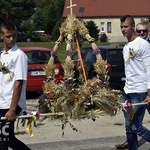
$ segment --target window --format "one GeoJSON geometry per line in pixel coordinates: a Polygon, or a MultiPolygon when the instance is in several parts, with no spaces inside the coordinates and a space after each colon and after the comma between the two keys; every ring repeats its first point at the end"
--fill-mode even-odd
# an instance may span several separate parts
{"type": "Polygon", "coordinates": [[[103,22],[101,22],[100,32],[101,30],[101,32],[105,32],[105,23],[103,22]]]}
{"type": "Polygon", "coordinates": [[[79,13],[84,13],[84,7],[80,7],[79,9],[79,13]]]}
{"type": "Polygon", "coordinates": [[[50,57],[50,53],[48,52],[36,51],[32,51],[34,52],[25,52],[28,58],[28,63],[31,64],[35,63],[36,64],[43,63],[47,63],[48,62],[50,57]]]}
{"type": "Polygon", "coordinates": [[[107,60],[114,60],[123,59],[122,51],[120,50],[108,50],[107,53],[107,60]]]}
{"type": "Polygon", "coordinates": [[[107,33],[111,33],[112,31],[112,29],[111,22],[107,22],[107,33]]]}

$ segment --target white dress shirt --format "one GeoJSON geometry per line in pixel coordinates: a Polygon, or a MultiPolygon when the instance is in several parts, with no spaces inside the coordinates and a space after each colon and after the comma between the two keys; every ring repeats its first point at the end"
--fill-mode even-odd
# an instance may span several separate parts
{"type": "Polygon", "coordinates": [[[148,89],[150,89],[150,44],[145,40],[139,37],[138,37],[133,41],[129,42],[124,46],[123,53],[125,66],[125,70],[126,80],[124,89],[125,93],[136,93],[147,92],[148,89]],[[135,55],[134,56],[129,58],[129,49],[132,49],[135,53],[135,55]]]}
{"type": "Polygon", "coordinates": [[[15,46],[10,49],[10,50],[6,52],[7,51],[2,51],[0,58],[0,62],[6,66],[9,70],[11,72],[7,73],[6,73],[2,71],[0,73],[0,109],[6,109],[10,108],[10,104],[11,104],[14,87],[14,84],[16,80],[23,80],[23,84],[20,98],[18,104],[21,108],[25,108],[26,100],[26,89],[27,71],[27,58],[26,54],[15,45],[15,46]]]}

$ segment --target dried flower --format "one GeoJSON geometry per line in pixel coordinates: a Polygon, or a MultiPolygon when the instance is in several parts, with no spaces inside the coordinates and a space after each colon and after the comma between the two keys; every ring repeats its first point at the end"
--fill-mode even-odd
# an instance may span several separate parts
{"type": "Polygon", "coordinates": [[[57,56],[58,54],[56,51],[52,50],[51,52],[51,56],[57,56]]]}
{"type": "Polygon", "coordinates": [[[7,73],[11,72],[9,70],[5,65],[6,64],[2,64],[0,61],[0,72],[7,73]]]}
{"type": "Polygon", "coordinates": [[[66,56],[71,56],[72,54],[72,50],[66,50],[66,56]]]}
{"type": "Polygon", "coordinates": [[[8,74],[7,80],[9,83],[12,79],[12,76],[10,72],[8,74]]]}
{"type": "Polygon", "coordinates": [[[134,57],[136,53],[136,51],[134,51],[134,49],[129,48],[129,56],[127,60],[126,59],[126,63],[129,63],[130,59],[134,57]]]}
{"type": "Polygon", "coordinates": [[[9,83],[12,79],[12,76],[10,70],[8,69],[9,68],[4,65],[6,64],[2,64],[0,61],[0,72],[7,73],[8,75],[7,80],[9,83]]]}

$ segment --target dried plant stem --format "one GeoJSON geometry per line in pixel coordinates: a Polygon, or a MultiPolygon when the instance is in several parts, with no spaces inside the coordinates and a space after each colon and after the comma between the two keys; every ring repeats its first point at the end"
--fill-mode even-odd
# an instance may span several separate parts
{"type": "Polygon", "coordinates": [[[81,54],[79,43],[77,36],[78,35],[75,35],[77,47],[76,49],[77,49],[79,59],[83,73],[84,78],[85,80],[86,85],[87,83],[87,79],[84,66],[81,54]]]}

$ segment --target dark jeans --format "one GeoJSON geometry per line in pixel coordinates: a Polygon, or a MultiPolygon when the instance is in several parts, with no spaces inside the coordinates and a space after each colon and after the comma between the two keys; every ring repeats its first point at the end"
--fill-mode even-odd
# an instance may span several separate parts
{"type": "MultiPolygon", "coordinates": [[[[150,142],[150,130],[149,130],[142,125],[143,119],[145,114],[146,106],[147,105],[143,105],[139,106],[135,106],[132,110],[131,108],[127,108],[127,111],[124,111],[124,113],[126,129],[127,140],[129,145],[129,150],[138,150],[138,144],[137,135],[141,136],[143,138],[149,142],[150,142]],[[129,117],[132,115],[134,115],[134,117],[132,118],[129,117]]],[[[132,104],[137,103],[141,103],[146,98],[147,94],[146,92],[142,93],[133,93],[125,94],[123,91],[122,95],[123,103],[127,100],[132,104]]]]}
{"type": "MultiPolygon", "coordinates": [[[[15,121],[0,120],[0,150],[8,150],[8,146],[9,147],[14,150],[30,150],[30,148],[28,147],[22,142],[15,137],[14,129],[14,125],[15,121]]],[[[9,109],[0,109],[0,117],[4,117],[8,110],[9,109]]],[[[18,115],[20,113],[21,109],[18,105],[17,107],[16,114],[18,115]]]]}

